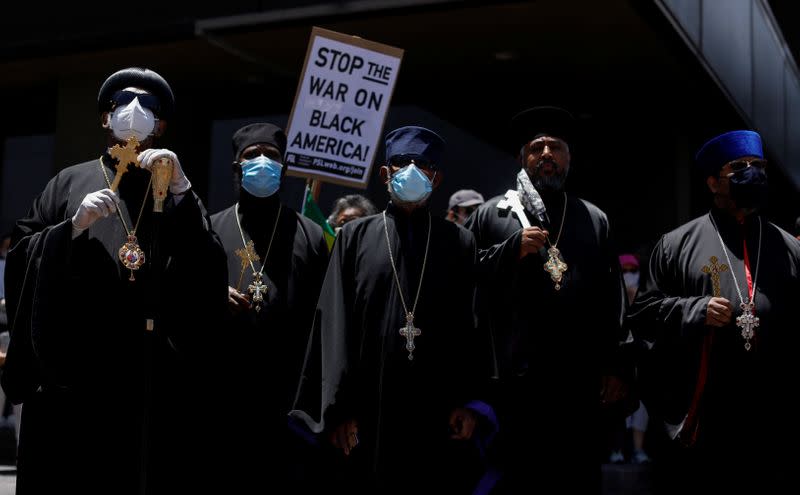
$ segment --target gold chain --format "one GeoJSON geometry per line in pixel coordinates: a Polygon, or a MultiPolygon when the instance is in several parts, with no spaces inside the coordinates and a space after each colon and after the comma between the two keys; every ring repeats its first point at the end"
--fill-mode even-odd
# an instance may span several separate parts
{"type": "Polygon", "coordinates": [[[260,270],[256,271],[255,266],[251,257],[250,252],[247,248],[247,242],[239,218],[239,203],[237,202],[235,206],[235,216],[247,256],[249,262],[253,271],[254,276],[263,274],[266,263],[270,253],[282,210],[282,204],[279,204],[277,215],[275,220],[265,256],[260,270]]]}
{"type": "MultiPolygon", "coordinates": [[[[134,236],[141,220],[148,193],[152,183],[152,173],[143,199],[136,223],[134,226],[133,230],[129,230],[127,225],[122,215],[121,209],[117,205],[117,212],[119,217],[128,236],[134,236]]],[[[103,156],[100,156],[100,167],[109,189],[111,188],[111,182],[104,166],[103,156]]]]}

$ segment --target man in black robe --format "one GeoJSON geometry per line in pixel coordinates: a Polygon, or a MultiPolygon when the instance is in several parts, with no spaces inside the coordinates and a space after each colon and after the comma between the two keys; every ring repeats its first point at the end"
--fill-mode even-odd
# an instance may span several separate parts
{"type": "Polygon", "coordinates": [[[318,304],[313,336],[301,386],[300,401],[292,416],[304,419],[325,443],[329,441],[341,452],[330,481],[339,490],[361,493],[408,493],[418,489],[432,493],[470,493],[481,473],[471,467],[473,440],[488,431],[476,411],[492,416],[483,403],[470,402],[480,394],[480,380],[488,375],[489,345],[476,331],[473,320],[474,267],[476,252],[472,234],[459,226],[431,214],[426,202],[443,177],[439,158],[445,142],[429,129],[411,126],[394,130],[386,136],[387,165],[380,172],[392,198],[384,213],[347,222],[337,236],[318,304]],[[338,473],[342,486],[332,481],[338,473]]]}
{"type": "Polygon", "coordinates": [[[238,198],[236,204],[212,216],[212,228],[221,238],[228,260],[229,319],[224,327],[231,349],[220,349],[219,356],[230,379],[222,397],[228,444],[225,460],[230,469],[230,480],[241,489],[251,487],[263,480],[266,472],[270,472],[274,480],[289,474],[287,447],[287,415],[294,399],[319,291],[327,264],[328,250],[320,227],[281,202],[279,190],[287,169],[281,164],[286,144],[286,136],[283,130],[269,123],[255,123],[240,128],[233,136],[233,169],[238,198]],[[267,455],[253,453],[255,447],[271,446],[273,462],[267,462],[267,455]]]}
{"type": "Polygon", "coordinates": [[[798,337],[797,310],[800,299],[800,243],[789,234],[767,220],[760,212],[767,198],[767,179],[760,135],[751,131],[733,131],[712,139],[702,147],[695,158],[715,201],[710,212],[664,235],[653,250],[645,283],[631,309],[629,320],[636,337],[653,345],[642,367],[642,392],[656,421],[661,422],[672,441],[660,460],[661,476],[656,486],[666,493],[722,492],[732,489],[765,493],[784,492],[783,486],[797,486],[795,479],[798,410],[793,393],[798,380],[797,351],[798,337]]]}
{"type": "Polygon", "coordinates": [[[14,231],[6,276],[12,337],[2,380],[4,389],[14,403],[24,402],[18,461],[17,489],[19,494],[65,492],[120,494],[201,492],[211,485],[209,476],[199,481],[195,466],[212,455],[207,435],[195,428],[200,388],[207,386],[201,369],[225,309],[226,272],[223,248],[210,230],[210,221],[173,151],[152,148],[154,139],[162,134],[174,109],[174,96],[163,77],[148,69],[128,68],[110,75],[101,88],[97,99],[103,125],[108,131],[108,148],[99,152],[100,158],[66,168],[53,177],[14,231]],[[154,213],[149,169],[163,157],[174,163],[162,213],[154,213]],[[139,169],[129,164],[115,193],[110,184],[119,173],[110,151],[113,144],[124,145],[132,136],[140,140],[139,169]]]}
{"type": "Polygon", "coordinates": [[[498,404],[503,444],[500,450],[505,471],[502,487],[509,493],[530,493],[537,486],[554,482],[571,492],[588,493],[600,491],[600,414],[618,400],[623,386],[620,380],[619,343],[624,338],[620,327],[626,298],[616,255],[609,240],[609,223],[605,213],[592,204],[563,191],[570,165],[569,139],[574,135],[574,119],[567,111],[554,107],[534,107],[515,116],[512,124],[522,168],[517,177],[517,188],[482,205],[465,224],[475,235],[482,267],[478,298],[479,325],[490,330],[496,349],[500,396],[498,404]]]}

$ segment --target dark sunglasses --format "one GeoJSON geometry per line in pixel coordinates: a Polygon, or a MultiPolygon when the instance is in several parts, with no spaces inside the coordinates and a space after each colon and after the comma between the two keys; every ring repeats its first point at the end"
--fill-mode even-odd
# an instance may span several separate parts
{"type": "Polygon", "coordinates": [[[391,166],[401,168],[409,165],[413,162],[416,167],[436,171],[436,165],[423,157],[415,155],[400,155],[391,158],[389,162],[391,166]]]}
{"type": "Polygon", "coordinates": [[[138,93],[126,90],[121,90],[116,92],[115,92],[111,99],[112,105],[112,111],[119,106],[128,104],[136,98],[138,98],[142,107],[147,108],[156,113],[158,113],[160,109],[160,103],[157,97],[150,94],[138,93]]]}
{"type": "Polygon", "coordinates": [[[736,160],[728,163],[730,166],[732,171],[735,172],[743,171],[750,166],[763,169],[767,166],[767,160],[761,159],[754,159],[752,160],[736,160]]]}

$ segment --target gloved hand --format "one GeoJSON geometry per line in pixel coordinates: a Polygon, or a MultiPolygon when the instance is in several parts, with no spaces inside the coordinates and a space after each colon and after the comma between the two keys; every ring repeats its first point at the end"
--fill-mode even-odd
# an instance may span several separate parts
{"type": "Polygon", "coordinates": [[[174,164],[172,178],[170,184],[170,192],[175,195],[186,193],[191,187],[191,184],[183,171],[176,154],[168,149],[148,149],[139,154],[138,158],[141,167],[150,171],[154,162],[160,158],[168,158],[172,160],[174,164]]]}
{"type": "Polygon", "coordinates": [[[119,199],[116,193],[107,188],[94,192],[86,195],[72,218],[72,225],[76,231],[81,232],[87,229],[98,219],[107,217],[116,213],[118,205],[119,199]]]}

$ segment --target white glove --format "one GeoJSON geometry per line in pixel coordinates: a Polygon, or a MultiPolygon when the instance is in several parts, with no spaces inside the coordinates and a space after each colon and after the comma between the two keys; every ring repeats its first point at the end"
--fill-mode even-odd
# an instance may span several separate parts
{"type": "Polygon", "coordinates": [[[170,184],[170,192],[175,195],[185,194],[191,188],[191,184],[183,171],[177,156],[175,153],[167,149],[148,149],[138,155],[138,159],[142,168],[150,171],[154,162],[158,159],[163,158],[167,158],[172,160],[174,164],[172,178],[170,184]]]}
{"type": "Polygon", "coordinates": [[[119,199],[116,193],[107,188],[86,195],[72,218],[73,232],[77,234],[87,229],[98,219],[107,217],[116,213],[118,205],[119,199]]]}

